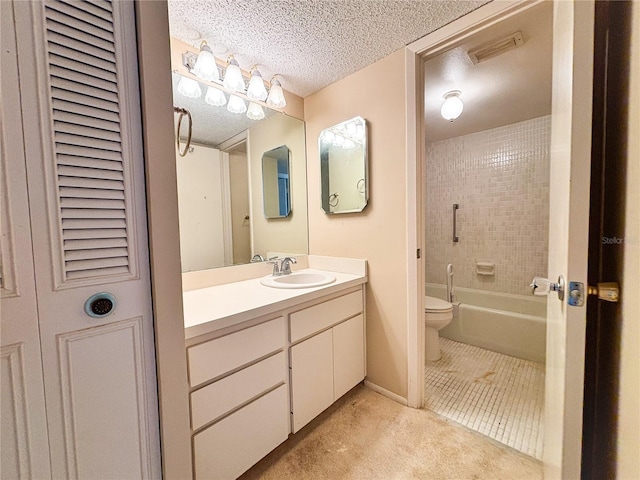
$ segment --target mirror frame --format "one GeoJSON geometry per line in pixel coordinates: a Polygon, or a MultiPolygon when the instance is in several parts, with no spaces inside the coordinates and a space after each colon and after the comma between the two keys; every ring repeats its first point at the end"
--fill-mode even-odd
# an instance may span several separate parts
{"type": "Polygon", "coordinates": [[[367,206],[369,202],[368,141],[368,127],[367,122],[362,116],[357,116],[340,123],[333,125],[322,130],[318,138],[318,150],[320,159],[321,197],[321,207],[325,214],[329,215],[355,213],[361,213],[367,206]],[[327,151],[323,152],[323,137],[327,131],[331,131],[342,126],[354,122],[361,122],[363,127],[363,153],[362,157],[364,178],[364,203],[361,208],[333,211],[331,209],[331,198],[335,195],[330,193],[329,186],[329,156],[327,151]]]}

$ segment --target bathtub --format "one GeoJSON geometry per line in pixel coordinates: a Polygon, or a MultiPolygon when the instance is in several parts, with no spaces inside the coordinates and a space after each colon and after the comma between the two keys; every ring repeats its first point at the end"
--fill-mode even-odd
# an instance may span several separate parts
{"type": "MultiPolygon", "coordinates": [[[[545,363],[546,337],[546,297],[507,294],[455,287],[455,301],[459,306],[454,308],[454,318],[448,326],[439,331],[440,336],[456,341],[484,348],[516,357],[541,363],[545,363]]],[[[426,283],[426,295],[446,300],[446,285],[426,283]]]]}

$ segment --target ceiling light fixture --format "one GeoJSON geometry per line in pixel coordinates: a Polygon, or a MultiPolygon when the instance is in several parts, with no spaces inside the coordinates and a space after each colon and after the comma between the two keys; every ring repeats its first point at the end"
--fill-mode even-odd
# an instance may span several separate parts
{"type": "Polygon", "coordinates": [[[251,70],[251,76],[248,84],[247,91],[247,97],[253,100],[263,101],[267,98],[268,94],[266,89],[264,83],[261,73],[257,69],[255,65],[251,70]]]}
{"type": "Polygon", "coordinates": [[[283,108],[286,106],[286,102],[283,91],[280,81],[275,78],[275,74],[270,83],[271,86],[266,102],[269,106],[277,108],[283,108]]]}
{"type": "Polygon", "coordinates": [[[220,80],[215,58],[211,49],[208,45],[206,41],[202,41],[200,48],[200,51],[193,67],[193,73],[200,78],[204,80],[217,82],[220,80]]]}
{"type": "Polygon", "coordinates": [[[453,90],[444,94],[445,101],[443,103],[441,109],[441,114],[444,119],[452,122],[460,116],[463,110],[464,106],[462,101],[459,97],[461,93],[459,90],[453,90]]]}
{"type": "Polygon", "coordinates": [[[227,60],[227,65],[223,81],[223,86],[228,89],[239,92],[244,92],[245,88],[244,80],[238,63],[232,55],[230,55],[227,60]]]}

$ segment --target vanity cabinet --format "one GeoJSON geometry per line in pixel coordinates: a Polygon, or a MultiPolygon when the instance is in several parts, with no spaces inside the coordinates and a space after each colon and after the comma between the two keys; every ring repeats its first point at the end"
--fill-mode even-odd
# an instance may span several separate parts
{"type": "Polygon", "coordinates": [[[363,298],[362,288],[353,292],[290,314],[290,336],[292,345],[290,349],[292,429],[294,434],[358,383],[364,379],[365,371],[363,298]]]}
{"type": "Polygon", "coordinates": [[[196,479],[227,478],[236,478],[280,444],[286,440],[290,432],[286,322],[283,315],[273,319],[189,346],[187,352],[190,386],[191,423],[193,434],[194,469],[196,479]]]}
{"type": "Polygon", "coordinates": [[[243,321],[188,339],[186,343],[189,383],[194,475],[195,479],[232,479],[238,477],[288,438],[289,433],[295,433],[365,377],[364,315],[364,286],[358,285],[310,300],[287,304],[255,318],[248,314],[243,321]]]}

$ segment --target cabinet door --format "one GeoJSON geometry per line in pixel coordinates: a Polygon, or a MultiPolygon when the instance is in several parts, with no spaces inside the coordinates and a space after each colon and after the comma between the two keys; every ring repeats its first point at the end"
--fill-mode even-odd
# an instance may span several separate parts
{"type": "Polygon", "coordinates": [[[333,364],[332,341],[332,330],[327,330],[291,348],[291,372],[293,431],[295,433],[333,403],[333,364]]]}
{"type": "Polygon", "coordinates": [[[364,379],[364,338],[363,315],[361,314],[334,327],[333,330],[333,354],[334,376],[334,400],[338,399],[358,383],[364,379]]]}

